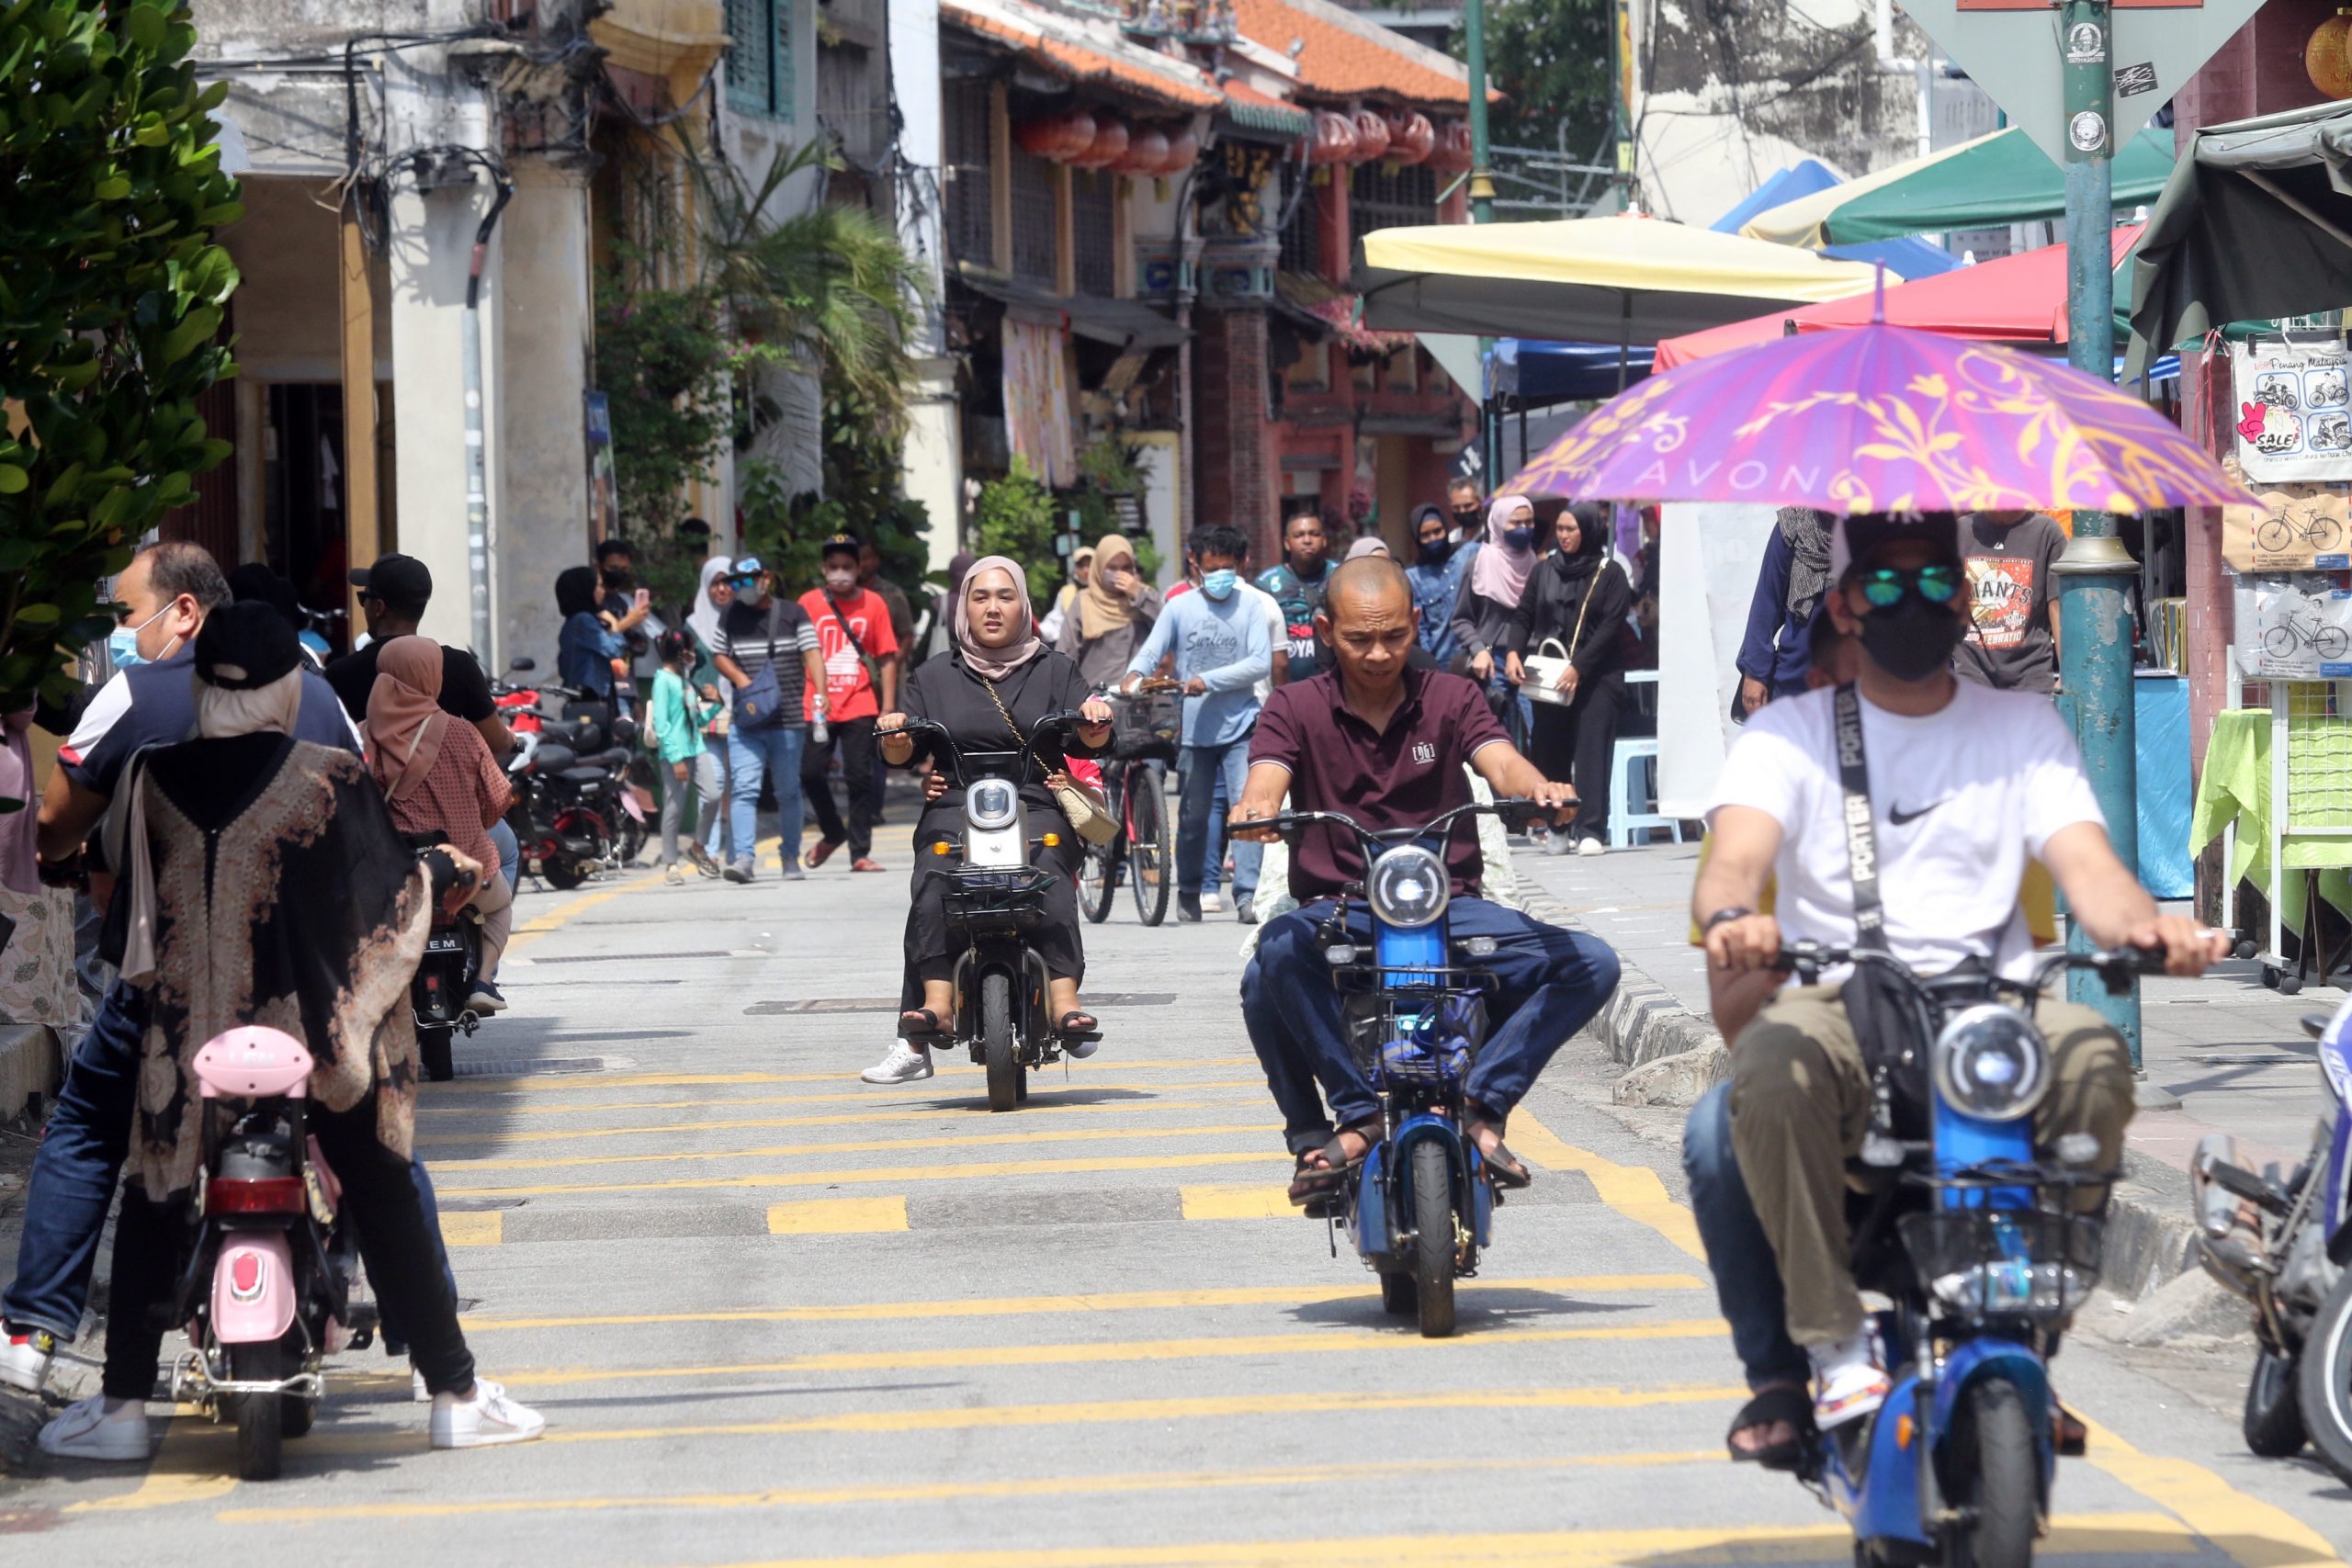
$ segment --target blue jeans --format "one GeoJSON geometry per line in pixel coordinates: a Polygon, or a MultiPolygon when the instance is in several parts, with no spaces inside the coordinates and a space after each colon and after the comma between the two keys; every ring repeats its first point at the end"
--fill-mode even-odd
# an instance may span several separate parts
{"type": "Polygon", "coordinates": [[[499,856],[499,868],[512,891],[517,886],[519,880],[519,845],[514,830],[505,819],[502,819],[488,829],[490,839],[499,856]]]}
{"type": "MultiPolygon", "coordinates": [[[[76,1334],[87,1303],[94,1261],[133,1123],[145,1008],[140,996],[119,983],[107,989],[88,1033],[68,1065],[65,1080],[35,1156],[15,1279],[0,1297],[0,1319],[17,1328],[43,1327],[68,1340],[76,1334]]],[[[441,1270],[455,1295],[455,1282],[440,1236],[431,1187],[419,1160],[412,1159],[412,1172],[441,1270]]]]}
{"type": "Polygon", "coordinates": [[[1731,1326],[1736,1350],[1744,1364],[1751,1390],[1775,1383],[1804,1384],[1812,1375],[1809,1359],[1787,1334],[1783,1289],[1774,1252],[1758,1218],[1735,1155],[1731,1135],[1730,1083],[1723,1083],[1701,1096],[1686,1124],[1682,1158],[1690,1183],[1695,1220],[1715,1280],[1720,1309],[1731,1326]]]}
{"type": "MultiPolygon", "coordinates": [[[[1221,745],[1184,745],[1179,753],[1180,781],[1178,859],[1180,892],[1195,897],[1204,889],[1214,892],[1221,882],[1223,818],[1216,808],[1216,791],[1221,783],[1228,800],[1239,800],[1246,782],[1250,737],[1246,735],[1221,745]]],[[[1262,845],[1252,842],[1234,844],[1235,871],[1232,889],[1237,905],[1253,897],[1262,857],[1262,845]]]]}
{"type": "Polygon", "coordinates": [[[756,807],[763,778],[773,775],[782,839],[781,854],[784,864],[794,864],[799,858],[804,814],[800,763],[808,731],[803,726],[787,726],[773,729],[750,731],[733,728],[728,736],[730,852],[736,860],[756,860],[756,807]]]}
{"type": "MultiPolygon", "coordinates": [[[[1345,1043],[1340,994],[1333,985],[1317,931],[1337,908],[1331,899],[1319,899],[1266,923],[1240,983],[1245,1023],[1284,1121],[1286,1143],[1295,1155],[1325,1145],[1334,1128],[1375,1120],[1380,1112],[1377,1096],[1345,1043]]],[[[1489,1018],[1496,1021],[1472,1068],[1465,1093],[1499,1120],[1506,1117],[1563,1043],[1600,1010],[1617,986],[1621,965],[1614,952],[1596,937],[1553,927],[1482,898],[1456,897],[1446,914],[1451,938],[1492,937],[1498,952],[1480,964],[1493,973],[1498,986],[1487,995],[1489,1018]]],[[[1350,931],[1359,946],[1370,941],[1370,916],[1359,903],[1351,908],[1350,931]]]]}

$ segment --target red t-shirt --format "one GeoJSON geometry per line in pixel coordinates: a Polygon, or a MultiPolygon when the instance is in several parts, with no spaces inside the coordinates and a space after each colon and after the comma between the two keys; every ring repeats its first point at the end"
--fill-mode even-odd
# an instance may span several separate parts
{"type": "Polygon", "coordinates": [[[887,603],[871,590],[861,589],[837,605],[820,587],[803,593],[798,602],[814,626],[826,671],[828,721],[832,722],[879,716],[878,696],[858,651],[878,663],[899,652],[887,603]],[[850,642],[854,632],[856,647],[850,642]]]}

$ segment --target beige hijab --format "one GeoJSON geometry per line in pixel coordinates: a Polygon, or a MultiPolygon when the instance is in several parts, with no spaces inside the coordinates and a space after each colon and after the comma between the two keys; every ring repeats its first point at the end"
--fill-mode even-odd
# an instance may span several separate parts
{"type": "Polygon", "coordinates": [[[1093,550],[1093,568],[1086,586],[1078,594],[1080,638],[1090,641],[1132,623],[1136,615],[1134,604],[1126,595],[1111,591],[1104,584],[1105,570],[1116,565],[1130,572],[1137,570],[1134,547],[1123,535],[1114,533],[1102,539],[1093,550]]]}
{"type": "Polygon", "coordinates": [[[993,554],[975,561],[966,575],[956,600],[953,622],[954,637],[967,664],[988,680],[999,682],[1045,650],[1037,634],[1025,575],[1022,568],[1009,558],[993,554]],[[1013,641],[1002,649],[990,649],[978,644],[973,633],[968,598],[973,585],[986,571],[1004,571],[1016,590],[1019,603],[1020,626],[1013,641]]]}
{"type": "Polygon", "coordinates": [[[369,694],[365,729],[372,772],[389,799],[403,799],[433,770],[448,718],[437,705],[445,666],[439,644],[421,636],[406,636],[388,640],[379,657],[377,676],[369,694]]]}

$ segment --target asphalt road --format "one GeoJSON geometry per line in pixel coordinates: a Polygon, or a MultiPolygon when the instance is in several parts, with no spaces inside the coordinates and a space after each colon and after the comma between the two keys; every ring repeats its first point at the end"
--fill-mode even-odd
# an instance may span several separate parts
{"type": "MultiPolygon", "coordinates": [[[[230,1563],[270,1556],[339,1563],[888,1564],[891,1568],[1226,1568],[1229,1565],[1849,1562],[1843,1529],[1792,1482],[1725,1463],[1721,1433],[1741,1393],[1668,1145],[1605,1110],[1597,1051],[1573,1043],[1514,1122],[1512,1144],[1540,1175],[1507,1209],[1455,1339],[1430,1343],[1381,1313],[1371,1278],[1280,1201],[1288,1164],[1236,1009],[1238,926],[1140,928],[1125,905],[1090,936],[1091,987],[1112,1037],[1096,1059],[1039,1083],[1026,1110],[993,1116],[968,1063],[899,1089],[865,1089],[854,1077],[887,1043],[904,906],[903,875],[853,877],[836,864],[800,885],[662,886],[647,874],[570,894],[526,893],[506,1015],[461,1049],[461,1059],[509,1067],[425,1089],[420,1114],[481,1366],[550,1417],[546,1441],[497,1450],[431,1453],[404,1372],[374,1351],[341,1359],[324,1417],[271,1484],[233,1481],[231,1434],[180,1416],[146,1470],[50,1463],[0,1502],[0,1562],[230,1563]]],[[[2099,1426],[2090,1458],[2064,1465],[2046,1560],[2281,1566],[2333,1561],[2352,1540],[2345,1491],[2316,1467],[2246,1458],[2233,1419],[2093,1344],[2061,1363],[2067,1394],[2099,1426]]],[[[880,857],[906,865],[903,829],[880,857]]]]}

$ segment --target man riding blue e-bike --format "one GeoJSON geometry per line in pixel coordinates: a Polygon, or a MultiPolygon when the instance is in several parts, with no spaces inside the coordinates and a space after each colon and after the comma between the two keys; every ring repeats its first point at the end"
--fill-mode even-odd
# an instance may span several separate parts
{"type": "MultiPolygon", "coordinates": [[[[1278,689],[1266,703],[1252,738],[1246,787],[1228,821],[1236,838],[1271,840],[1286,794],[1295,811],[1342,811],[1368,831],[1416,827],[1473,801],[1465,762],[1489,784],[1498,798],[1525,797],[1549,808],[1574,802],[1569,787],[1547,780],[1511,746],[1475,683],[1441,671],[1408,669],[1417,622],[1408,580],[1394,560],[1368,556],[1333,570],[1316,624],[1336,668],[1278,689]]],[[[1300,1204],[1337,1190],[1381,1134],[1379,1097],[1345,1042],[1342,1006],[1321,934],[1348,889],[1364,881],[1365,861],[1358,837],[1331,824],[1300,828],[1290,869],[1290,886],[1303,907],[1266,923],[1241,985],[1245,1023],[1284,1119],[1286,1142],[1298,1165],[1290,1196],[1300,1204]]],[[[1447,910],[1454,940],[1489,939],[1487,1010],[1494,1023],[1466,1080],[1468,1133],[1498,1185],[1526,1186],[1530,1173],[1502,1143],[1508,1115],[1558,1048],[1606,1002],[1620,976],[1617,955],[1596,938],[1546,925],[1480,897],[1481,863],[1474,818],[1462,815],[1448,828],[1442,851],[1453,897],[1447,910]]],[[[1366,941],[1370,915],[1358,904],[1347,906],[1355,941],[1366,941]]]]}

